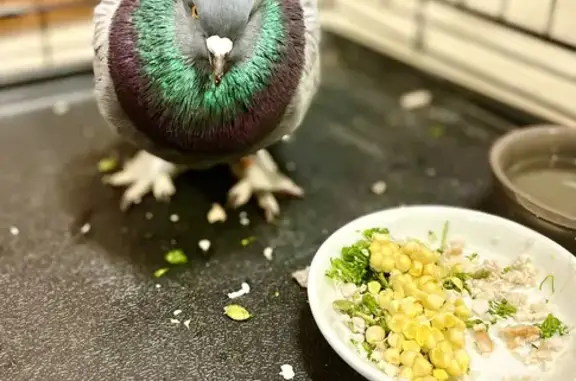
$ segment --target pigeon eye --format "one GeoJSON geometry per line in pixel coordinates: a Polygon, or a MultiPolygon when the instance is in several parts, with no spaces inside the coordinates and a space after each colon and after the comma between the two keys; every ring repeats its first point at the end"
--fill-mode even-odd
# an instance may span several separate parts
{"type": "Polygon", "coordinates": [[[194,18],[197,19],[199,18],[197,9],[196,5],[193,5],[191,11],[194,18]]]}

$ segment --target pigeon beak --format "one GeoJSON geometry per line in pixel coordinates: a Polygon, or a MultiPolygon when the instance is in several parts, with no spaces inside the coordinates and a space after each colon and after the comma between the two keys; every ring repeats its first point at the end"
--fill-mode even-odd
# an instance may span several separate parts
{"type": "Polygon", "coordinates": [[[210,62],[211,68],[213,75],[214,82],[216,86],[219,86],[224,75],[226,70],[226,57],[222,55],[216,55],[210,54],[210,62]]]}
{"type": "Polygon", "coordinates": [[[209,59],[215,85],[218,86],[221,82],[224,75],[227,69],[227,60],[229,55],[233,48],[233,44],[231,40],[227,38],[222,38],[218,36],[211,36],[206,39],[206,44],[209,54],[209,59]]]}

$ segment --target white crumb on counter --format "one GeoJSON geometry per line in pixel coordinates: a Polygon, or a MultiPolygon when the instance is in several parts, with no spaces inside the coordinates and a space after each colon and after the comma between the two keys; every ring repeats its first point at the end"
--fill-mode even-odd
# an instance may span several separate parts
{"type": "Polygon", "coordinates": [[[247,212],[243,211],[239,213],[239,221],[242,226],[246,226],[250,225],[250,220],[248,217],[248,216],[247,212]]]}
{"type": "Polygon", "coordinates": [[[224,209],[220,204],[216,203],[214,203],[209,211],[207,215],[207,221],[211,224],[218,222],[225,222],[227,219],[227,215],[224,209]]]}
{"type": "Polygon", "coordinates": [[[243,282],[240,289],[237,291],[232,292],[228,293],[228,298],[233,299],[235,299],[247,294],[250,292],[250,287],[248,283],[244,282],[243,282]]]}
{"type": "Polygon", "coordinates": [[[273,251],[274,251],[272,247],[267,247],[263,250],[263,254],[266,259],[270,261],[273,259],[273,251]]]}
{"type": "Polygon", "coordinates": [[[198,245],[202,251],[206,252],[209,250],[211,246],[211,242],[208,240],[206,239],[204,239],[199,241],[198,245]]]}
{"type": "Polygon", "coordinates": [[[183,322],[184,326],[188,329],[190,329],[190,327],[191,319],[188,319],[183,322]]]}
{"type": "Polygon", "coordinates": [[[60,116],[65,114],[68,113],[68,112],[70,108],[69,103],[65,101],[59,100],[53,104],[52,109],[53,113],[60,116]]]}
{"type": "Polygon", "coordinates": [[[170,217],[169,216],[171,222],[178,222],[180,218],[179,215],[175,214],[171,214],[170,217]]]}
{"type": "Polygon", "coordinates": [[[91,229],[91,225],[89,223],[85,223],[80,229],[80,232],[83,234],[87,234],[91,229]]]}
{"type": "Polygon", "coordinates": [[[16,226],[11,226],[9,230],[11,235],[15,236],[19,235],[20,231],[16,226]]]}
{"type": "Polygon", "coordinates": [[[372,193],[376,194],[377,195],[381,195],[385,193],[387,189],[387,185],[386,182],[382,181],[378,181],[372,184],[371,189],[372,193]]]}
{"type": "Polygon", "coordinates": [[[296,281],[301,287],[306,288],[307,288],[308,282],[308,277],[310,268],[308,265],[306,268],[296,271],[291,274],[292,278],[296,280],[296,281]]]}
{"type": "Polygon", "coordinates": [[[155,286],[157,289],[161,288],[161,285],[159,284],[155,284],[155,286]]]}
{"type": "Polygon", "coordinates": [[[288,364],[285,364],[281,365],[281,371],[279,374],[286,380],[292,380],[295,376],[295,374],[292,366],[288,364]]]}
{"type": "Polygon", "coordinates": [[[178,319],[172,318],[170,319],[170,323],[175,324],[180,324],[180,321],[178,319]]]}
{"type": "Polygon", "coordinates": [[[425,89],[417,90],[403,94],[400,98],[400,104],[403,109],[407,110],[411,110],[427,106],[432,102],[432,96],[431,92],[425,89]]]}
{"type": "Polygon", "coordinates": [[[151,220],[153,217],[153,213],[149,212],[147,212],[145,213],[145,217],[147,220],[151,220]]]}
{"type": "Polygon", "coordinates": [[[180,315],[182,312],[182,310],[178,309],[174,311],[173,310],[173,315],[176,316],[180,315]]]}

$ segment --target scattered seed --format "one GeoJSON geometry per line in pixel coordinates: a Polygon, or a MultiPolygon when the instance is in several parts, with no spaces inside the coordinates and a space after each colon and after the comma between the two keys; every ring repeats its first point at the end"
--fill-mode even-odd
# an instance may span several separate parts
{"type": "Polygon", "coordinates": [[[83,234],[87,234],[91,229],[91,225],[89,223],[85,223],[80,229],[80,232],[83,234]]]}
{"type": "Polygon", "coordinates": [[[279,374],[286,380],[292,380],[295,376],[295,374],[292,366],[288,364],[283,364],[285,365],[281,365],[281,371],[279,374]]]}
{"type": "Polygon", "coordinates": [[[177,214],[173,214],[171,215],[170,216],[170,221],[173,222],[178,222],[180,218],[177,214]]]}
{"type": "Polygon", "coordinates": [[[151,220],[153,217],[153,213],[149,212],[147,212],[145,213],[145,217],[147,220],[151,220]]]}
{"type": "Polygon", "coordinates": [[[159,268],[154,272],[154,276],[157,278],[161,277],[169,271],[169,268],[159,268]]]}
{"type": "Polygon", "coordinates": [[[182,313],[182,310],[178,309],[174,311],[173,310],[173,315],[176,316],[177,316],[182,313]]]}
{"type": "Polygon", "coordinates": [[[66,114],[69,110],[70,108],[69,103],[61,100],[56,102],[55,102],[52,107],[53,113],[60,116],[66,114]]]}
{"type": "Polygon", "coordinates": [[[209,211],[207,215],[207,219],[210,224],[212,224],[218,222],[225,222],[227,218],[227,215],[224,209],[220,204],[216,203],[214,203],[209,211]]]}
{"type": "Polygon", "coordinates": [[[181,249],[175,249],[167,252],[164,257],[167,262],[174,265],[184,264],[188,262],[188,258],[187,257],[181,249]]]}
{"type": "Polygon", "coordinates": [[[414,91],[403,94],[400,98],[400,104],[403,109],[407,110],[411,110],[419,108],[424,107],[430,104],[432,100],[432,95],[430,91],[423,89],[414,91]]]}
{"type": "Polygon", "coordinates": [[[310,268],[308,265],[306,268],[296,271],[291,274],[292,278],[296,280],[297,283],[303,288],[307,288],[308,278],[310,268]]]}
{"type": "Polygon", "coordinates": [[[436,176],[436,169],[432,168],[427,168],[425,172],[427,176],[432,177],[436,176]]]}
{"type": "Polygon", "coordinates": [[[248,246],[256,240],[256,237],[252,236],[250,237],[248,237],[241,240],[241,244],[243,247],[247,247],[248,246]]]}
{"type": "Polygon", "coordinates": [[[224,314],[230,318],[231,319],[237,321],[243,321],[247,320],[253,316],[243,307],[239,305],[233,304],[224,307],[224,314]]]}
{"type": "Polygon", "coordinates": [[[191,319],[188,319],[183,322],[184,326],[188,329],[190,328],[191,319]]]}
{"type": "Polygon", "coordinates": [[[387,189],[387,185],[386,182],[382,181],[377,181],[371,186],[371,190],[374,194],[379,195],[381,195],[385,193],[387,189]]]}
{"type": "Polygon", "coordinates": [[[98,171],[101,173],[106,173],[114,171],[118,166],[118,161],[116,158],[112,157],[107,157],[109,158],[104,158],[99,161],[98,164],[98,171]]]}
{"type": "Polygon", "coordinates": [[[269,261],[273,259],[273,251],[274,251],[272,247],[266,247],[263,252],[263,254],[268,261],[269,259],[269,261]]]}
{"type": "Polygon", "coordinates": [[[171,318],[170,321],[170,323],[175,324],[180,324],[180,321],[177,319],[171,318]]]}
{"type": "Polygon", "coordinates": [[[201,240],[200,240],[198,244],[201,250],[202,250],[205,252],[206,252],[210,249],[211,245],[211,243],[209,240],[205,239],[201,240]]]}
{"type": "Polygon", "coordinates": [[[247,226],[250,225],[250,220],[247,218],[241,218],[240,220],[240,224],[243,226],[247,226]]]}
{"type": "Polygon", "coordinates": [[[233,299],[237,298],[249,293],[250,291],[250,287],[248,283],[244,282],[243,282],[240,290],[229,293],[228,294],[228,298],[233,299]]]}
{"type": "Polygon", "coordinates": [[[161,288],[161,285],[159,284],[155,284],[155,286],[157,289],[161,288]]]}
{"type": "Polygon", "coordinates": [[[20,235],[19,234],[20,232],[18,228],[14,226],[13,226],[11,227],[10,228],[10,234],[14,236],[20,235]]]}

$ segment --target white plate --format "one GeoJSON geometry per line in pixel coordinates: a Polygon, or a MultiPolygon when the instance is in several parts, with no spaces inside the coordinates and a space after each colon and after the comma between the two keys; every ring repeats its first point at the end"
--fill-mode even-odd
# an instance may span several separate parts
{"type": "MultiPolygon", "coordinates": [[[[543,278],[549,274],[554,274],[556,289],[549,299],[559,307],[561,317],[569,327],[576,327],[576,259],[565,249],[545,236],[512,221],[499,217],[476,211],[453,207],[439,206],[410,206],[385,210],[361,217],[349,223],[331,235],[318,250],[312,262],[308,280],[308,296],[313,316],[323,335],[335,351],[353,368],[370,381],[389,381],[393,380],[367,360],[362,359],[350,344],[347,338],[348,331],[332,307],[332,302],[339,297],[332,281],[324,276],[330,265],[330,258],[338,256],[342,247],[352,244],[361,238],[360,232],[366,229],[377,227],[387,227],[394,238],[402,239],[412,237],[427,242],[429,231],[435,231],[439,237],[444,221],[450,221],[449,238],[464,238],[466,247],[478,252],[483,257],[491,254],[514,259],[521,254],[531,255],[543,278]]],[[[576,381],[576,367],[572,358],[576,358],[576,345],[571,342],[567,353],[560,357],[552,369],[541,381],[576,381]]],[[[478,378],[497,381],[497,377],[512,376],[505,371],[510,368],[503,363],[497,373],[478,378]]]]}

